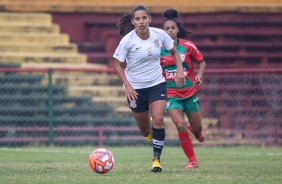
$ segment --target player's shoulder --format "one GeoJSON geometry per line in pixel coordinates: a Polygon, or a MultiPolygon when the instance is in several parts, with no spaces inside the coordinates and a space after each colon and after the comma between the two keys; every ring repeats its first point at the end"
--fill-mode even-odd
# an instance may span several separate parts
{"type": "Polygon", "coordinates": [[[191,48],[191,47],[195,49],[197,49],[197,47],[195,43],[189,40],[181,39],[179,39],[179,44],[187,48],[191,48]]]}
{"type": "Polygon", "coordinates": [[[167,33],[163,30],[159,28],[153,27],[149,27],[150,32],[155,32],[157,34],[165,34],[167,33]]]}
{"type": "Polygon", "coordinates": [[[131,40],[134,36],[134,30],[131,31],[124,36],[121,40],[122,41],[127,41],[131,40]]]}
{"type": "Polygon", "coordinates": [[[123,37],[120,41],[122,43],[127,43],[131,42],[134,38],[135,37],[135,33],[133,29],[132,31],[131,31],[123,37]]]}

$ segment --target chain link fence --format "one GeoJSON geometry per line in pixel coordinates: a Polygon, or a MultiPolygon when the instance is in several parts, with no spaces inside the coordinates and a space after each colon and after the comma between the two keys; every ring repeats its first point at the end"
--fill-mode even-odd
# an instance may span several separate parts
{"type": "Polygon", "coordinates": [[[212,143],[212,139],[217,143],[230,144],[228,143],[241,144],[276,145],[281,145],[282,141],[282,97],[282,75],[281,68],[279,69],[246,69],[212,70],[205,75],[205,81],[204,86],[199,88],[199,97],[201,100],[202,105],[201,105],[203,117],[210,117],[218,119],[216,124],[208,124],[209,128],[206,129],[206,133],[212,143]]]}
{"type": "MultiPolygon", "coordinates": [[[[89,145],[147,145],[145,139],[140,135],[134,119],[127,105],[124,94],[124,90],[120,81],[112,70],[55,69],[41,69],[1,68],[0,73],[0,146],[13,146],[70,145],[74,146],[89,145]]],[[[201,111],[206,138],[206,144],[236,144],[281,145],[282,139],[282,69],[236,70],[213,69],[206,71],[203,85],[199,87],[199,96],[201,104],[201,111]]],[[[166,144],[171,145],[179,144],[176,130],[166,111],[165,123],[166,127],[166,144]]],[[[196,143],[195,139],[191,139],[196,143]]]]}

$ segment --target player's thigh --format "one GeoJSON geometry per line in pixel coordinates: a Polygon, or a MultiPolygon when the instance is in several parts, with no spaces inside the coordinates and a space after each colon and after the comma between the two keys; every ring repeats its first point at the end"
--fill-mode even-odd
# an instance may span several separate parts
{"type": "Polygon", "coordinates": [[[200,112],[200,103],[198,98],[197,95],[194,95],[184,101],[184,111],[187,115],[187,117],[191,126],[191,127],[193,130],[202,128],[202,124],[200,112]]]}
{"type": "Polygon", "coordinates": [[[202,127],[202,121],[201,116],[199,111],[196,112],[188,113],[187,112],[187,117],[189,121],[190,125],[193,130],[201,129],[202,127]]]}
{"type": "Polygon", "coordinates": [[[152,117],[153,123],[153,127],[156,128],[162,128],[164,124],[164,115],[166,104],[166,100],[159,100],[155,101],[149,105],[150,109],[150,113],[152,117]]]}
{"type": "Polygon", "coordinates": [[[174,123],[179,123],[177,124],[182,123],[184,122],[184,114],[183,110],[176,108],[172,109],[169,111],[169,114],[171,118],[174,123]]]}
{"type": "Polygon", "coordinates": [[[181,132],[186,131],[187,129],[187,123],[186,123],[184,118],[184,114],[183,110],[176,108],[172,109],[169,112],[169,114],[172,120],[176,126],[178,131],[181,132]]]}
{"type": "Polygon", "coordinates": [[[163,121],[166,104],[167,97],[166,92],[166,85],[165,83],[161,83],[157,85],[149,88],[148,89],[148,99],[149,107],[153,122],[153,127],[156,128],[162,128],[164,125],[163,121]]]}

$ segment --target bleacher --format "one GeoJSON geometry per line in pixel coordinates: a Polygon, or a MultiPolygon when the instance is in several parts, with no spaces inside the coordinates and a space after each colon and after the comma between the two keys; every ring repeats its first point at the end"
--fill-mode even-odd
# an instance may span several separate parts
{"type": "MultiPolygon", "coordinates": [[[[195,42],[205,55],[210,67],[217,67],[223,63],[227,63],[221,67],[236,67],[248,64],[252,67],[258,65],[262,67],[270,65],[275,67],[280,65],[281,56],[282,28],[281,1],[277,0],[264,1],[260,0],[243,0],[237,1],[233,0],[226,2],[222,0],[211,1],[201,0],[196,2],[189,0],[184,2],[178,1],[163,1],[161,4],[155,1],[141,1],[150,8],[153,20],[152,26],[160,27],[163,19],[161,15],[165,9],[172,7],[178,10],[181,14],[181,18],[184,24],[192,33],[191,40],[195,42]],[[273,49],[271,46],[273,42],[273,49]]],[[[56,29],[56,25],[60,25],[61,31],[69,35],[70,41],[79,44],[79,52],[87,54],[89,63],[107,64],[111,66],[112,53],[118,42],[116,26],[118,19],[123,13],[127,13],[137,3],[132,1],[115,1],[107,0],[103,1],[91,0],[80,0],[76,1],[64,0],[53,0],[43,3],[33,0],[18,0],[12,1],[0,0],[0,8],[6,11],[35,12],[50,12],[53,16],[53,21],[57,23],[47,29],[50,31],[56,29]],[[80,12],[75,14],[72,12],[80,12]]]]}
{"type": "MultiPolygon", "coordinates": [[[[281,53],[282,47],[282,14],[261,14],[239,13],[231,13],[206,14],[182,14],[181,18],[184,25],[192,34],[190,36],[190,40],[193,41],[204,54],[205,58],[209,65],[209,67],[243,67],[247,65],[251,67],[258,65],[262,67],[268,66],[281,66],[281,62],[282,57],[281,53]]],[[[81,52],[85,52],[88,56],[88,62],[94,62],[103,63],[111,62],[112,54],[118,42],[117,30],[115,28],[117,18],[113,14],[112,18],[102,22],[100,22],[93,16],[92,20],[86,22],[85,30],[89,35],[87,41],[79,40],[77,41],[81,52]],[[88,42],[92,40],[93,46],[88,42]],[[94,35],[99,35],[99,37],[95,37],[94,35]]],[[[163,19],[160,15],[153,15],[153,20],[152,25],[160,28],[163,19]]]]}
{"type": "Polygon", "coordinates": [[[88,68],[103,67],[103,65],[91,65],[87,64],[87,59],[85,54],[78,53],[77,45],[73,43],[70,43],[69,35],[60,32],[60,26],[52,22],[52,15],[47,13],[36,13],[4,12],[0,12],[0,62],[2,66],[6,65],[7,66],[34,67],[62,67],[69,66],[67,67],[87,66],[88,68]]]}
{"type": "Polygon", "coordinates": [[[261,0],[230,0],[227,2],[223,0],[216,0],[212,1],[206,0],[199,0],[196,2],[192,0],[185,0],[187,1],[177,0],[172,1],[168,0],[163,0],[161,4],[157,1],[145,0],[141,2],[137,1],[123,0],[116,1],[112,0],[106,0],[102,1],[98,0],[50,0],[43,3],[36,0],[15,0],[11,1],[7,0],[0,0],[0,4],[3,10],[8,11],[35,12],[33,11],[50,12],[54,12],[71,13],[75,12],[80,13],[121,13],[128,12],[132,7],[137,5],[141,3],[150,7],[152,12],[161,13],[165,8],[172,7],[177,9],[181,12],[193,12],[193,13],[230,11],[249,12],[280,12],[282,4],[280,0],[271,0],[267,1],[261,0]]]}

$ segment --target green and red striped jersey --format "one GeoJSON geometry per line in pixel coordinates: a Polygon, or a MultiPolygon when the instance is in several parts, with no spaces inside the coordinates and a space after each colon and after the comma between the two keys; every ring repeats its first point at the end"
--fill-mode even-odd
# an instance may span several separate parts
{"type": "Polygon", "coordinates": [[[161,49],[161,58],[160,62],[163,70],[163,76],[164,76],[166,80],[167,90],[167,94],[168,98],[186,98],[190,97],[197,92],[197,86],[195,83],[194,69],[193,64],[192,62],[196,62],[199,63],[203,61],[204,61],[202,53],[197,48],[193,42],[186,40],[178,39],[178,43],[176,48],[180,55],[180,56],[182,63],[186,80],[186,84],[185,85],[181,87],[177,87],[175,81],[175,79],[177,68],[169,51],[164,48],[161,49]]]}

